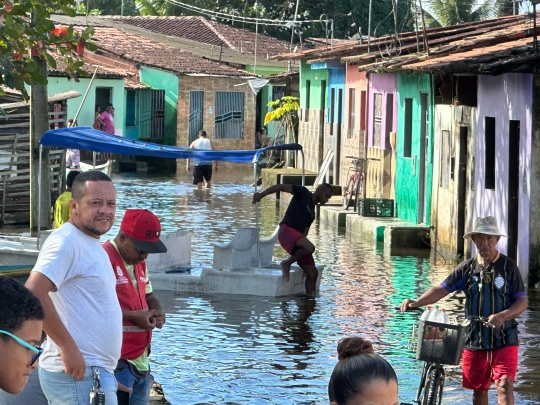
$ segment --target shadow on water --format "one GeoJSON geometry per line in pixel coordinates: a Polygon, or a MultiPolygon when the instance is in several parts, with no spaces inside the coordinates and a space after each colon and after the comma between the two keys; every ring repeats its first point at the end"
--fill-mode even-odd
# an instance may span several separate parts
{"type": "MultiPolygon", "coordinates": [[[[378,245],[359,240],[348,233],[314,223],[310,236],[317,246],[316,262],[326,264],[319,297],[315,300],[296,297],[275,298],[233,295],[207,295],[158,291],[158,295],[167,313],[167,326],[154,334],[151,359],[154,376],[163,386],[168,400],[174,404],[327,404],[327,386],[329,377],[336,362],[336,344],[339,339],[351,335],[360,335],[373,341],[377,351],[390,361],[398,373],[401,401],[412,403],[422,366],[407,348],[412,326],[418,315],[396,313],[394,308],[404,297],[414,297],[442,279],[451,271],[451,267],[431,264],[429,255],[391,255],[378,245]]],[[[160,217],[165,231],[184,229],[192,234],[193,266],[210,266],[212,262],[212,244],[228,241],[240,226],[253,226],[259,216],[262,237],[270,235],[285,211],[270,197],[264,199],[259,208],[251,204],[252,180],[251,166],[218,174],[213,190],[195,191],[185,173],[169,178],[135,175],[115,175],[113,179],[118,189],[118,221],[108,236],[115,235],[124,209],[129,207],[150,208],[160,217]]],[[[516,389],[516,405],[539,403],[540,336],[538,329],[540,298],[538,291],[531,291],[530,308],[521,319],[520,372],[516,389]]],[[[443,404],[469,404],[471,393],[461,388],[460,368],[454,367],[449,369],[443,404]]],[[[459,316],[463,305],[463,296],[451,296],[440,305],[459,316]]],[[[286,256],[285,252],[278,247],[275,252],[277,260],[286,256]]],[[[497,403],[492,391],[489,403],[497,403]]]]}

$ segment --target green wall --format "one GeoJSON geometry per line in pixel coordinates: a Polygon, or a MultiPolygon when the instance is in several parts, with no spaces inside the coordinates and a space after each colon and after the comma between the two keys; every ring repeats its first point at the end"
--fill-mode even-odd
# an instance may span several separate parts
{"type": "Polygon", "coordinates": [[[431,75],[406,74],[400,73],[398,77],[398,98],[399,102],[397,151],[396,166],[395,197],[398,217],[409,222],[430,225],[431,195],[433,163],[433,95],[431,89],[431,75]],[[418,218],[419,186],[420,150],[421,116],[421,93],[428,93],[427,100],[428,125],[426,134],[427,140],[425,151],[426,155],[425,160],[426,164],[425,181],[424,213],[423,218],[418,218]],[[404,157],[405,101],[408,97],[412,99],[412,134],[411,157],[404,157]]]}
{"type": "MultiPolygon", "coordinates": [[[[77,119],[79,126],[88,126],[92,127],[94,120],[94,116],[96,100],[96,87],[103,87],[111,89],[111,101],[115,108],[115,127],[117,135],[123,135],[125,131],[125,108],[124,79],[103,79],[95,78],[83,104],[77,119]]],[[[83,100],[83,97],[88,88],[91,78],[79,78],[79,82],[75,82],[72,78],[70,81],[67,77],[48,77],[48,95],[51,96],[62,92],[71,91],[78,91],[82,96],[67,100],[67,119],[74,118],[83,100]]]]}
{"type": "Polygon", "coordinates": [[[300,104],[301,108],[307,108],[306,95],[306,81],[310,79],[310,96],[309,109],[319,109],[323,108],[321,101],[321,83],[324,79],[328,85],[328,69],[311,69],[311,65],[307,64],[305,61],[301,61],[300,72],[300,104]]]}
{"type": "Polygon", "coordinates": [[[176,145],[177,125],[178,82],[179,78],[174,74],[157,69],[141,66],[139,72],[141,82],[156,90],[165,90],[165,119],[164,123],[165,129],[165,135],[164,144],[169,145],[176,145]]]}

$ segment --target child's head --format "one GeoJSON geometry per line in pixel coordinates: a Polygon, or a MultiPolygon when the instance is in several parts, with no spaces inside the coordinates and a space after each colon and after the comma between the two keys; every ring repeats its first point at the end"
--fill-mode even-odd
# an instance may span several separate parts
{"type": "Polygon", "coordinates": [[[374,354],[372,343],[359,337],[349,337],[339,341],[337,350],[339,362],[335,367],[329,380],[328,392],[331,405],[353,405],[367,403],[379,405],[398,405],[398,386],[397,377],[391,365],[379,355],[374,354]]]}

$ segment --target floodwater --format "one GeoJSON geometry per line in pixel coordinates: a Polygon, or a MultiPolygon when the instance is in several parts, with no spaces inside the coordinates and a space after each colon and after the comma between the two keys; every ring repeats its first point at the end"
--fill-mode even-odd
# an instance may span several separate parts
{"type": "MultiPolygon", "coordinates": [[[[451,265],[432,265],[429,257],[389,256],[376,244],[357,240],[343,231],[314,223],[309,237],[317,245],[316,262],[325,265],[320,294],[315,301],[296,296],[275,298],[240,295],[207,295],[156,291],[167,314],[166,327],[154,333],[151,358],[153,374],[162,385],[167,399],[173,404],[328,404],[327,381],[336,362],[336,343],[342,337],[360,335],[373,341],[377,352],[385,357],[395,368],[399,381],[400,401],[413,403],[422,365],[406,347],[417,315],[397,313],[393,308],[406,297],[414,297],[445,277],[451,269],[451,265]]],[[[108,235],[115,236],[124,208],[149,208],[160,217],[165,231],[184,229],[192,234],[192,273],[212,264],[212,244],[228,241],[238,227],[254,225],[258,216],[263,236],[270,235],[285,211],[269,196],[260,204],[259,213],[251,202],[253,176],[251,166],[240,166],[236,169],[217,174],[214,190],[195,192],[186,173],[164,177],[136,174],[117,174],[112,177],[118,191],[118,222],[108,235]]],[[[540,340],[539,323],[540,291],[530,290],[530,307],[520,318],[521,343],[520,354],[520,370],[516,387],[516,404],[540,404],[540,340]]],[[[460,387],[460,367],[449,368],[443,404],[471,404],[471,392],[460,387]]],[[[452,313],[461,313],[463,296],[446,299],[441,305],[452,313]]],[[[491,390],[490,403],[496,403],[495,390],[491,390]]],[[[285,252],[277,248],[277,257],[285,257],[285,252]]]]}

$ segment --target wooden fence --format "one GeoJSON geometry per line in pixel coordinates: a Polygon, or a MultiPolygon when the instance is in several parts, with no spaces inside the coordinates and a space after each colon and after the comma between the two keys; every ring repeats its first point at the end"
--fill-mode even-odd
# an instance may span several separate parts
{"type": "MultiPolygon", "coordinates": [[[[30,219],[30,116],[28,108],[8,114],[8,118],[0,116],[0,226],[7,224],[28,224],[30,219]]],[[[62,174],[66,170],[61,166],[65,159],[64,150],[49,148],[49,160],[52,201],[58,196],[63,188],[62,174]]],[[[51,128],[66,126],[66,111],[50,111],[49,116],[49,123],[51,128]]]]}

